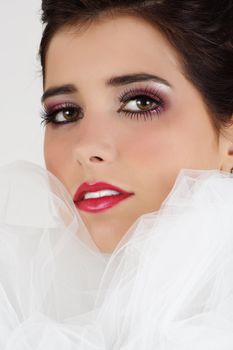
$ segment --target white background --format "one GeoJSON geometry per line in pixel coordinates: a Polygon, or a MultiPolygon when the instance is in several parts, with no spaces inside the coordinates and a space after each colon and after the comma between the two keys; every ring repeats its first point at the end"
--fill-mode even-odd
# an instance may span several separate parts
{"type": "Polygon", "coordinates": [[[0,96],[1,100],[0,109],[0,165],[16,160],[21,159],[28,160],[38,164],[44,166],[43,148],[44,128],[40,123],[40,110],[41,112],[40,98],[42,94],[42,80],[39,59],[37,55],[42,31],[42,25],[40,21],[40,12],[41,0],[0,0],[0,96]]]}

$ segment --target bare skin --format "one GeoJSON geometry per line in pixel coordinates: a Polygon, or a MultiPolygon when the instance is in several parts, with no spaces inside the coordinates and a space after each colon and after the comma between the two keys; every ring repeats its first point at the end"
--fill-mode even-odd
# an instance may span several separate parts
{"type": "Polygon", "coordinates": [[[143,214],[158,210],[173,186],[178,173],[182,168],[199,169],[217,169],[229,171],[233,164],[231,151],[232,143],[214,129],[211,117],[199,92],[183,75],[176,52],[158,30],[143,20],[132,17],[119,16],[113,19],[93,23],[88,29],[75,33],[73,29],[63,29],[53,37],[48,50],[46,60],[45,91],[51,88],[71,84],[75,90],[64,93],[57,93],[44,99],[45,109],[53,112],[57,110],[56,117],[58,121],[71,120],[68,124],[59,124],[48,123],[45,130],[44,155],[47,169],[59,178],[73,197],[78,187],[84,182],[102,181],[110,183],[135,194],[115,206],[95,214],[80,210],[79,212],[97,246],[104,252],[111,252],[137,218],[143,214]],[[151,74],[160,78],[160,82],[152,80],[128,83],[124,85],[106,86],[105,82],[112,77],[139,73],[151,74]],[[119,102],[119,95],[125,96],[130,90],[134,95],[127,103],[119,102]],[[65,119],[64,114],[72,116],[79,107],[81,119],[65,119]],[[145,113],[132,116],[130,113],[145,113]],[[137,96],[145,95],[144,100],[137,96]]]}

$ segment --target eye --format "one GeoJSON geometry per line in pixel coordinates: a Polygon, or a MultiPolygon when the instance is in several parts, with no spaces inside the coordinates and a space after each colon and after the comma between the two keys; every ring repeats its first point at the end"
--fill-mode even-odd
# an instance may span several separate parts
{"type": "Polygon", "coordinates": [[[47,123],[60,124],[66,124],[77,121],[78,120],[82,118],[80,115],[81,108],[72,104],[66,104],[68,103],[59,105],[47,110],[44,110],[41,115],[42,121],[42,123],[49,124],[47,123]]]}
{"type": "Polygon", "coordinates": [[[69,121],[73,121],[77,118],[78,112],[75,107],[70,107],[68,108],[64,108],[55,114],[54,119],[54,121],[59,122],[69,121]]]}
{"type": "Polygon", "coordinates": [[[159,101],[156,101],[149,97],[144,95],[140,95],[142,96],[137,96],[136,98],[132,99],[124,105],[124,109],[121,110],[124,111],[129,111],[129,109],[134,112],[141,111],[147,111],[152,109],[158,107],[159,103],[159,101]],[[128,108],[125,108],[126,107],[128,108]]]}
{"type": "Polygon", "coordinates": [[[143,88],[135,90],[129,90],[128,92],[124,93],[120,96],[120,102],[123,102],[123,107],[119,108],[118,112],[123,113],[122,112],[131,118],[138,118],[142,117],[146,120],[149,116],[152,120],[154,113],[158,117],[159,113],[162,112],[164,103],[162,99],[158,96],[158,91],[154,91],[153,89],[148,88],[142,89],[143,88]]]}

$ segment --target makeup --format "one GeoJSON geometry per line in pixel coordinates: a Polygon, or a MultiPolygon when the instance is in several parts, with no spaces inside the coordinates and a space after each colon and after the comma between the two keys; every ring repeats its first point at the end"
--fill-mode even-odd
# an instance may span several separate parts
{"type": "Polygon", "coordinates": [[[85,182],[78,188],[74,196],[73,200],[77,208],[84,211],[93,213],[97,213],[104,210],[108,209],[116,205],[121,201],[133,195],[134,193],[126,191],[120,188],[104,182],[98,182],[91,184],[85,182]]]}
{"type": "MultiPolygon", "coordinates": [[[[155,117],[159,117],[160,113],[162,113],[165,108],[165,97],[161,97],[165,94],[159,91],[164,87],[160,84],[155,85],[157,86],[152,86],[148,85],[144,86],[132,87],[126,89],[122,92],[118,98],[118,100],[121,104],[120,108],[117,111],[120,117],[124,116],[128,117],[132,119],[143,120],[153,119],[155,117]]],[[[84,114],[82,108],[78,105],[74,103],[66,102],[61,103],[57,102],[56,104],[49,103],[44,109],[41,114],[42,122],[46,124],[51,123],[56,124],[57,126],[75,122],[82,118],[84,114]]]]}

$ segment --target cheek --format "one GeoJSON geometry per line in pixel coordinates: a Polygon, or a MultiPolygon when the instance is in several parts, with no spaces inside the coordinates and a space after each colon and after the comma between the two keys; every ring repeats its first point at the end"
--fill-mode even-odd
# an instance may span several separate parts
{"type": "Polygon", "coordinates": [[[160,167],[164,161],[169,154],[170,145],[168,140],[167,133],[162,130],[162,128],[155,124],[151,124],[147,123],[149,124],[145,127],[138,128],[138,130],[134,130],[132,134],[127,136],[127,138],[122,144],[122,149],[125,156],[131,159],[134,163],[138,165],[138,169],[150,166],[157,165],[159,160],[160,167]]]}
{"type": "Polygon", "coordinates": [[[214,130],[212,126],[205,115],[200,115],[200,120],[195,116],[188,115],[185,121],[179,125],[181,128],[174,128],[173,132],[169,134],[170,158],[173,164],[178,167],[183,168],[205,168],[214,167],[216,160],[218,156],[218,145],[216,135],[214,130]]]}
{"type": "Polygon", "coordinates": [[[68,156],[69,152],[69,147],[63,142],[55,136],[51,134],[47,129],[45,133],[44,144],[44,156],[46,167],[47,169],[59,178],[61,178],[62,173],[65,172],[66,166],[66,162],[70,161],[69,160],[68,156]]]}
{"type": "Polygon", "coordinates": [[[147,193],[146,199],[142,194],[141,200],[145,206],[149,203],[153,208],[157,208],[169,191],[173,184],[176,176],[177,170],[176,164],[174,164],[174,156],[170,146],[169,138],[167,136],[167,131],[163,130],[154,124],[154,125],[148,125],[147,128],[142,128],[132,136],[125,141],[125,147],[122,143],[122,152],[124,155],[124,160],[125,168],[128,169],[128,173],[131,174],[131,182],[133,178],[137,187],[138,185],[138,193],[147,193]],[[147,197],[149,192],[151,196],[147,197]],[[145,189],[141,192],[142,188],[145,189]]]}
{"type": "Polygon", "coordinates": [[[183,168],[208,168],[215,165],[217,151],[215,134],[206,116],[201,116],[199,121],[196,115],[190,115],[187,113],[180,113],[176,115],[167,115],[165,119],[160,119],[155,123],[144,125],[137,129],[135,129],[133,134],[129,136],[123,145],[123,150],[126,161],[130,159],[136,173],[145,180],[145,176],[149,179],[157,178],[158,179],[166,179],[170,186],[180,170],[183,168]]]}

